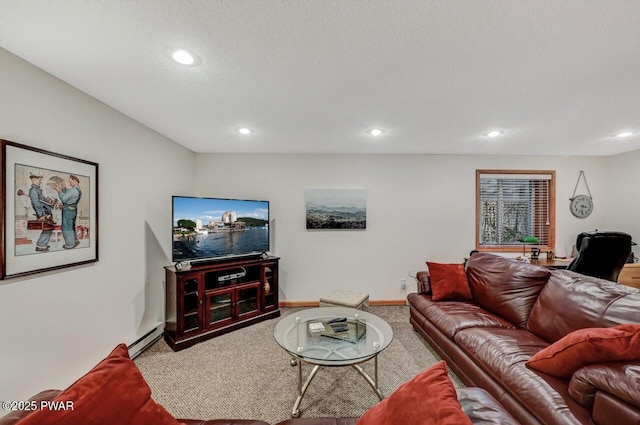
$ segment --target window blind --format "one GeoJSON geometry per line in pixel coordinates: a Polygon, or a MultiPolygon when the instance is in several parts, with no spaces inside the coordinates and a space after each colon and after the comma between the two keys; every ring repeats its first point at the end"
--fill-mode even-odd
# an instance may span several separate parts
{"type": "Polygon", "coordinates": [[[521,239],[526,236],[534,236],[538,238],[540,246],[553,246],[551,201],[553,195],[552,190],[553,174],[505,173],[479,173],[478,192],[478,243],[479,247],[488,246],[522,246],[521,239]]]}

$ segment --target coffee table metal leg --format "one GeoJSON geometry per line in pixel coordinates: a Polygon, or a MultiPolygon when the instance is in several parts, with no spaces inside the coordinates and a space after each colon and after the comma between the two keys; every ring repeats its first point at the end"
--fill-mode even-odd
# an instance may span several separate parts
{"type": "Polygon", "coordinates": [[[384,399],[382,392],[379,387],[378,380],[378,359],[376,355],[374,358],[374,374],[375,380],[370,377],[359,365],[352,365],[353,368],[367,381],[381,401],[384,399]]]}
{"type": "Polygon", "coordinates": [[[307,390],[309,385],[317,373],[321,366],[317,364],[310,373],[305,382],[303,386],[302,381],[302,361],[298,359],[298,396],[294,404],[291,415],[294,419],[300,416],[299,407],[303,397],[307,390]]]}
{"type": "Polygon", "coordinates": [[[375,373],[375,381],[376,387],[379,387],[378,378],[378,357],[376,356],[374,357],[375,373]]]}

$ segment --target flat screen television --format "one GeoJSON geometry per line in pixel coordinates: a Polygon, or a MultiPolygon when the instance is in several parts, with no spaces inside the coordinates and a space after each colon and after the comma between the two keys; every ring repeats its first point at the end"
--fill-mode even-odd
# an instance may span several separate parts
{"type": "Polygon", "coordinates": [[[174,262],[185,261],[194,262],[230,259],[236,257],[253,256],[269,251],[269,201],[194,197],[172,196],[172,235],[173,241],[172,258],[174,262]]]}

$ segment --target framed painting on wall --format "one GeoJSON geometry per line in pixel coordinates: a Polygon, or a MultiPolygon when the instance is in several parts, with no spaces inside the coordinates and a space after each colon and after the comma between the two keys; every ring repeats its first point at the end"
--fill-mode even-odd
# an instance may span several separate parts
{"type": "Polygon", "coordinates": [[[305,192],[306,216],[306,229],[355,229],[362,230],[366,229],[366,189],[307,189],[305,192]]]}
{"type": "Polygon", "coordinates": [[[0,251],[1,257],[0,278],[5,279],[54,270],[98,261],[98,164],[64,155],[35,148],[2,139],[2,210],[0,232],[0,251]]]}

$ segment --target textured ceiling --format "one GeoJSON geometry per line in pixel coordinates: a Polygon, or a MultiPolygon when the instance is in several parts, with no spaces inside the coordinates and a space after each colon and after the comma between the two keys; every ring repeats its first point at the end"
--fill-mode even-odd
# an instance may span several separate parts
{"type": "Polygon", "coordinates": [[[0,0],[0,46],[195,152],[380,153],[608,155],[640,149],[640,0],[223,0],[56,0],[0,0]],[[172,61],[171,52],[180,47],[197,54],[196,66],[182,66],[172,61]],[[506,133],[492,140],[483,135],[496,127],[506,133]],[[376,139],[365,132],[377,126],[387,131],[376,139]],[[614,137],[622,129],[635,134],[622,140],[614,137]],[[255,133],[242,137],[236,129],[247,126],[255,133]]]}

